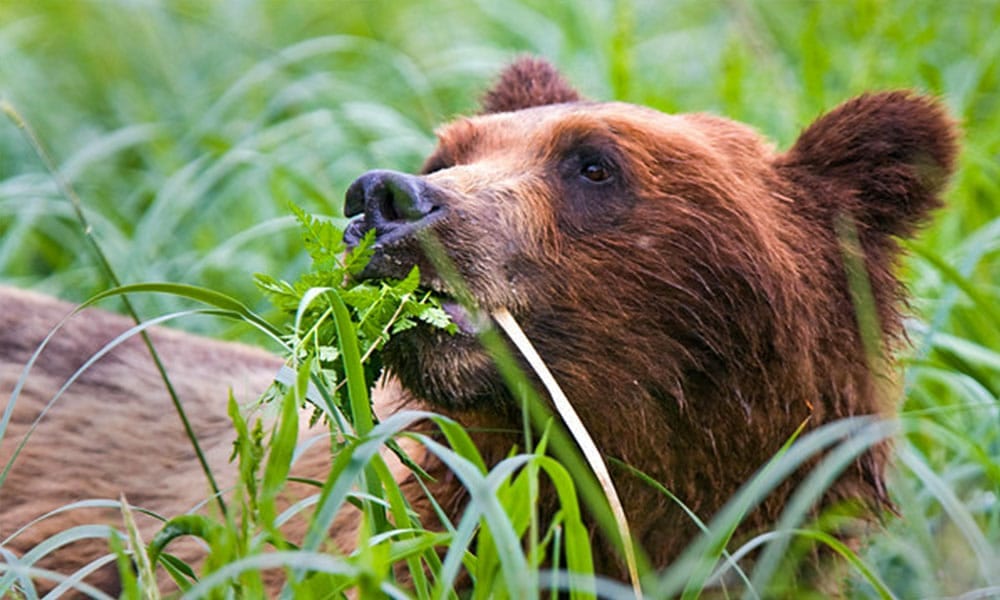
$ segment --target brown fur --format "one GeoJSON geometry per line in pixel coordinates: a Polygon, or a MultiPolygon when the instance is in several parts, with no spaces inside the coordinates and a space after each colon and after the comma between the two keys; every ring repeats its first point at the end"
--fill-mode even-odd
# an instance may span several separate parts
{"type": "MultiPolygon", "coordinates": [[[[702,518],[709,518],[806,422],[810,428],[851,415],[888,415],[893,409],[890,356],[902,337],[900,307],[903,291],[893,272],[900,252],[895,236],[911,235],[941,203],[938,195],[954,166],[956,139],[953,122],[936,101],[907,92],[874,93],[851,100],[809,126],[789,152],[779,153],[748,126],[705,114],[669,115],[631,104],[583,102],[548,65],[527,58],[508,69],[486,96],[484,114],[455,121],[438,131],[439,144],[419,177],[379,172],[362,177],[348,192],[349,213],[364,213],[347,231],[349,241],[374,228],[381,242],[365,276],[402,276],[411,264],[419,264],[426,287],[462,296],[425,254],[420,235],[398,236],[401,224],[434,235],[481,312],[507,307],[522,324],[605,454],[631,464],[663,483],[702,518]],[[873,334],[887,354],[866,356],[847,278],[840,230],[846,224],[856,228],[879,323],[873,334]],[[594,162],[610,177],[595,184],[582,176],[594,162]],[[523,99],[525,90],[538,90],[539,97],[523,99]]],[[[520,429],[519,401],[509,394],[473,335],[447,336],[424,328],[404,332],[386,347],[385,363],[410,393],[465,422],[503,431],[520,429]]],[[[666,565],[692,538],[696,527],[670,500],[631,476],[616,477],[634,530],[656,566],[666,565]]],[[[827,493],[825,501],[853,500],[876,512],[889,503],[882,476],[888,450],[883,444],[864,454],[827,493]]],[[[750,531],[774,522],[798,476],[772,495],[746,520],[750,531]]],[[[494,460],[504,456],[518,435],[480,435],[476,443],[494,460]]],[[[620,565],[606,545],[598,545],[599,570],[621,576],[620,565]]]]}
{"type": "MultiPolygon", "coordinates": [[[[418,263],[426,287],[459,297],[457,287],[439,274],[416,235],[383,237],[402,224],[434,234],[481,311],[507,307],[523,325],[605,454],[629,463],[662,482],[703,518],[709,518],[805,421],[811,428],[848,415],[892,413],[887,356],[869,362],[862,345],[837,230],[842,220],[856,226],[875,302],[881,343],[891,352],[902,338],[899,309],[903,291],[893,272],[900,251],[894,236],[911,235],[935,207],[956,155],[954,125],[935,101],[906,92],[873,94],[850,101],[809,126],[789,152],[780,153],[747,126],[709,115],[669,115],[629,104],[584,102],[548,64],[525,58],[506,71],[484,99],[483,114],[457,120],[439,131],[440,142],[419,177],[383,172],[366,175],[347,192],[349,213],[365,212],[348,230],[349,240],[374,227],[383,240],[364,276],[399,276],[418,263]],[[611,177],[595,184],[580,175],[593,162],[611,177]]],[[[123,488],[130,499],[170,514],[185,510],[207,493],[148,365],[121,369],[145,351],[131,346],[110,363],[92,370],[43,424],[0,493],[4,531],[77,495],[115,497],[123,488]],[[136,497],[166,475],[183,482],[162,489],[186,491],[173,498],[136,497]]],[[[396,336],[383,355],[389,371],[404,387],[384,394],[380,403],[431,406],[470,426],[519,431],[518,401],[507,392],[473,334],[451,336],[420,327],[396,336]]],[[[277,360],[231,345],[160,332],[162,350],[190,389],[184,394],[206,410],[192,411],[216,465],[229,450],[224,421],[225,386],[244,380],[258,391],[277,367],[277,360]]],[[[688,517],[666,498],[627,474],[615,474],[634,530],[655,564],[663,567],[690,541],[695,531],[688,517]]],[[[83,356],[126,324],[109,315],[92,313],[47,353],[53,361],[32,376],[0,455],[83,356]]],[[[5,394],[26,357],[63,307],[5,290],[0,325],[0,362],[5,394]]],[[[846,471],[825,500],[855,499],[874,512],[888,503],[882,475],[888,451],[879,445],[846,471]]],[[[514,434],[477,434],[476,441],[488,460],[499,460],[519,438],[514,434]]],[[[777,490],[748,520],[750,529],[773,523],[792,485],[777,490]]],[[[453,517],[461,511],[465,493],[451,477],[435,487],[453,517]]],[[[622,577],[620,564],[608,545],[595,546],[600,571],[622,577]]],[[[20,548],[63,525],[53,520],[52,529],[33,531],[20,548]]]]}
{"type": "MultiPolygon", "coordinates": [[[[44,416],[19,455],[6,481],[0,488],[0,541],[40,516],[76,501],[91,499],[118,499],[123,493],[130,504],[170,518],[207,504],[204,510],[217,515],[208,484],[148,351],[137,337],[133,337],[85,370],[44,416]]],[[[191,421],[205,455],[224,494],[234,485],[236,473],[229,460],[235,435],[226,408],[229,389],[241,404],[255,399],[267,388],[283,362],[277,357],[250,346],[220,342],[154,326],[150,335],[191,421]]],[[[94,353],[133,325],[127,318],[92,308],[75,316],[54,336],[30,372],[14,406],[11,422],[0,446],[0,465],[5,465],[28,430],[57,391],[94,353]]],[[[75,307],[36,293],[0,287],[0,394],[5,408],[29,358],[51,329],[75,307]]],[[[122,515],[118,510],[89,508],[66,511],[36,523],[3,545],[21,555],[56,533],[77,525],[106,524],[122,528],[122,515]]],[[[52,553],[38,565],[67,575],[109,552],[106,540],[78,541],[52,553]]],[[[323,444],[316,444],[296,462],[297,475],[323,480],[330,464],[323,444]]],[[[106,591],[117,591],[118,575],[112,564],[86,580],[106,591]]],[[[196,564],[204,550],[182,539],[171,544],[168,551],[196,564]]],[[[162,523],[136,511],[137,525],[148,543],[162,523]]],[[[353,539],[353,524],[341,519],[336,526],[345,539],[353,539]]],[[[293,538],[302,532],[301,521],[288,528],[293,538]]],[[[320,434],[303,423],[302,438],[320,434]]]]}
{"type": "Polygon", "coordinates": [[[486,93],[481,101],[483,113],[502,112],[549,104],[566,103],[580,100],[579,94],[571,88],[558,71],[545,61],[529,57],[523,57],[508,67],[501,75],[497,84],[486,93]]]}

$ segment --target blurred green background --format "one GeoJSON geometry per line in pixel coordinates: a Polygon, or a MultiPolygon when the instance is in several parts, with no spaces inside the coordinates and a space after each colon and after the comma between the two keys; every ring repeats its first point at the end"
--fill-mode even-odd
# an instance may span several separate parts
{"type": "MultiPolygon", "coordinates": [[[[124,283],[161,280],[211,286],[263,310],[266,305],[250,279],[258,271],[291,280],[306,263],[287,205],[292,200],[310,211],[339,216],[344,190],[355,177],[370,168],[415,169],[433,144],[433,127],[475,107],[477,97],[502,65],[521,52],[550,58],[589,98],[628,100],[672,112],[711,111],[750,123],[784,147],[819,113],[865,90],[904,87],[940,95],[964,126],[962,166],[948,195],[950,205],[915,244],[905,275],[915,295],[914,343],[902,415],[910,420],[895,488],[902,515],[867,553],[901,597],[929,596],[1000,584],[1000,466],[1000,420],[996,408],[1000,379],[1000,88],[1000,2],[980,0],[958,2],[916,1],[585,0],[576,2],[465,0],[416,1],[1,0],[0,5],[0,91],[7,115],[0,119],[0,281],[81,301],[108,286],[69,203],[16,123],[29,124],[64,178],[80,196],[95,235],[124,283]]],[[[177,299],[144,295],[135,299],[146,318],[176,308],[177,299]]],[[[201,320],[186,326],[228,336],[243,334],[201,320]]]]}
{"type": "MultiPolygon", "coordinates": [[[[596,1],[557,3],[542,1],[278,1],[4,0],[0,5],[0,93],[31,125],[83,202],[99,239],[124,281],[165,280],[204,284],[254,300],[250,277],[255,270],[285,276],[301,267],[302,253],[287,216],[289,198],[314,211],[338,214],[345,186],[368,168],[414,169],[433,144],[432,128],[452,116],[473,109],[478,95],[501,65],[518,53],[531,52],[552,59],[589,98],[629,100],[669,111],[713,111],[748,122],[786,146],[813,117],[849,96],[870,89],[909,87],[941,95],[967,125],[967,147],[952,206],[929,239],[945,235],[951,248],[997,212],[997,154],[1000,149],[999,3],[888,2],[596,1]]],[[[79,301],[106,286],[66,202],[11,119],[1,119],[0,136],[0,281],[44,289],[79,301]]]]}

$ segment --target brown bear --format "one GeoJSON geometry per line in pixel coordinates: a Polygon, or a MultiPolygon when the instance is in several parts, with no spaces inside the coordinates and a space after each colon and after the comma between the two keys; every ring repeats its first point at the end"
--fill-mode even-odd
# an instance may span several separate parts
{"type": "MultiPolygon", "coordinates": [[[[442,295],[461,332],[453,335],[420,326],[396,335],[382,353],[392,384],[376,398],[377,409],[398,405],[431,407],[480,432],[474,437],[487,460],[497,461],[521,440],[520,399],[506,388],[477,336],[495,310],[506,309],[519,321],[580,415],[602,452],[660,481],[703,519],[709,518],[805,424],[810,429],[844,416],[892,414],[891,355],[903,338],[900,314],[905,292],[893,272],[900,255],[897,238],[910,236],[927,220],[955,163],[956,127],[936,100],[906,92],[875,93],[851,100],[809,125],[789,151],[779,152],[748,126],[705,114],[669,115],[631,104],[586,102],[545,62],[523,58],[508,68],[484,98],[481,114],[453,121],[438,132],[439,143],[418,176],[378,170],[361,176],[346,193],[349,244],[374,229],[375,252],[362,278],[401,277],[418,264],[423,286],[442,295]],[[875,328],[859,327],[859,313],[875,328]]],[[[154,447],[142,465],[119,469],[149,438],[146,428],[165,419],[166,407],[150,415],[142,400],[159,384],[113,362],[88,375],[89,385],[44,421],[54,436],[43,448],[31,442],[14,470],[23,474],[0,487],[4,533],[38,512],[27,509],[33,501],[56,507],[73,497],[116,496],[119,488],[139,490],[166,476],[194,481],[188,489],[205,489],[189,455],[181,473],[154,447]],[[129,481],[111,479],[107,490],[92,481],[113,469],[129,481]],[[118,388],[126,397],[109,407],[103,390],[118,388]],[[94,421],[95,414],[115,415],[111,425],[94,421]],[[78,468],[64,457],[86,457],[78,468]],[[91,475],[70,477],[76,467],[91,475]]],[[[672,500],[622,469],[613,473],[636,539],[658,568],[668,564],[697,532],[690,518],[672,500]]],[[[180,371],[174,377],[198,381],[204,369],[224,369],[222,379],[248,378],[262,385],[277,363],[239,348],[204,341],[210,351],[190,353],[188,336],[165,349],[180,371]]],[[[874,513],[889,503],[883,478],[887,449],[881,444],[863,454],[827,492],[825,502],[852,499],[874,513]]],[[[3,394],[14,384],[7,365],[21,365],[46,326],[19,325],[33,314],[32,301],[8,304],[18,294],[5,291],[0,336],[3,394]]],[[[223,389],[194,386],[211,454],[228,452],[223,389]]],[[[747,520],[748,531],[773,523],[794,485],[794,480],[776,490],[747,520]]],[[[42,374],[73,367],[92,333],[67,338],[42,374]]],[[[454,478],[439,477],[435,489],[452,517],[460,516],[465,494],[454,478]]],[[[597,570],[623,579],[623,567],[611,544],[595,543],[597,570]]],[[[44,381],[21,397],[37,411],[60,381],[44,381]]],[[[191,497],[156,499],[163,512],[187,510],[191,497]]],[[[101,330],[111,317],[93,312],[91,329],[101,330]]],[[[162,431],[161,439],[180,439],[180,431],[162,431]]]]}
{"type": "MultiPolygon", "coordinates": [[[[474,333],[484,314],[505,308],[518,319],[605,455],[631,465],[660,482],[704,520],[710,517],[805,424],[809,429],[849,415],[890,415],[894,401],[888,357],[903,337],[899,311],[904,291],[894,272],[900,253],[897,238],[911,236],[941,202],[939,195],[954,166],[957,140],[953,123],[937,101],[908,92],[875,93],[851,100],[811,124],[787,152],[778,152],[750,127],[708,114],[669,115],[631,104],[586,102],[545,62],[524,58],[508,68],[485,97],[480,115],[456,120],[437,131],[439,142],[418,176],[377,170],[360,177],[346,192],[346,215],[360,215],[345,231],[349,243],[374,229],[377,249],[363,277],[401,277],[416,263],[426,288],[464,300],[447,305],[464,331],[454,336],[423,326],[402,333],[385,347],[384,362],[413,400],[444,410],[463,423],[492,431],[519,431],[521,401],[507,389],[474,333]],[[423,241],[430,236],[461,282],[442,275],[423,241]],[[852,279],[851,264],[861,265],[861,277],[852,279]],[[862,331],[859,314],[876,328],[862,331]]],[[[634,532],[656,567],[666,565],[696,534],[695,524],[670,498],[634,477],[619,472],[616,481],[634,532]]],[[[889,503],[883,477],[887,448],[880,444],[854,462],[826,494],[826,501],[856,500],[874,512],[889,503]]],[[[746,519],[749,530],[774,522],[795,482],[793,478],[746,519]]],[[[519,435],[482,434],[476,442],[493,461],[504,457],[519,435]]],[[[598,547],[598,570],[622,576],[618,559],[604,545],[598,547]]]]}

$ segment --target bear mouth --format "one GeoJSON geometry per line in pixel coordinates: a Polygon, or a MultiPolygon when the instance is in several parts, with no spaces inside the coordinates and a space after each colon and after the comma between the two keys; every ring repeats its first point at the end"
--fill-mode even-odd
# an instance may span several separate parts
{"type": "Polygon", "coordinates": [[[375,240],[373,246],[376,250],[393,246],[417,236],[420,232],[428,229],[447,215],[447,209],[435,205],[428,213],[417,220],[410,220],[387,209],[383,212],[373,214],[365,213],[351,220],[344,231],[344,240],[349,248],[355,247],[368,232],[374,230],[375,234],[375,240]]]}
{"type": "Polygon", "coordinates": [[[492,324],[492,319],[486,312],[479,310],[470,310],[458,301],[445,296],[437,295],[440,300],[442,309],[446,312],[455,324],[460,332],[469,335],[477,336],[487,330],[492,324]]]}
{"type": "Polygon", "coordinates": [[[447,247],[455,243],[448,226],[459,217],[448,205],[449,192],[419,177],[388,171],[371,171],[357,179],[346,192],[344,216],[355,217],[348,225],[343,238],[349,248],[356,248],[367,235],[374,236],[369,263],[353,278],[362,280],[404,279],[416,265],[420,274],[419,289],[430,293],[440,301],[440,306],[455,324],[457,330],[453,335],[424,321],[397,333],[385,343],[382,356],[385,367],[415,397],[440,407],[467,408],[475,406],[505,404],[506,389],[489,353],[483,347],[480,334],[492,327],[491,310],[499,305],[489,301],[486,293],[492,286],[470,256],[452,254],[447,247]]]}
{"type": "MultiPolygon", "coordinates": [[[[442,199],[447,194],[419,177],[388,171],[372,171],[362,176],[349,187],[345,199],[345,216],[354,217],[344,230],[343,238],[349,250],[357,247],[366,235],[374,235],[371,257],[361,272],[354,276],[358,280],[404,279],[415,265],[419,269],[421,290],[435,296],[462,334],[475,335],[485,330],[490,324],[488,313],[472,307],[477,302],[464,291],[464,284],[452,285],[449,280],[459,277],[441,277],[435,263],[450,260],[440,242],[434,235],[450,212],[442,199]]],[[[450,266],[445,271],[450,273],[455,270],[450,266]]]]}
{"type": "Polygon", "coordinates": [[[350,221],[344,231],[343,238],[349,252],[353,251],[370,232],[374,231],[374,241],[371,247],[371,257],[361,272],[354,276],[358,280],[404,279],[415,265],[419,268],[421,277],[421,287],[438,294],[448,293],[422,248],[420,233],[425,231],[446,215],[444,210],[436,210],[416,221],[408,221],[404,219],[386,219],[378,215],[363,214],[350,221]]]}
{"type": "Polygon", "coordinates": [[[353,278],[359,281],[376,281],[405,278],[414,266],[418,267],[420,274],[418,293],[429,293],[438,300],[442,308],[457,326],[459,334],[477,336],[490,326],[491,320],[486,311],[476,309],[457,299],[454,287],[441,277],[424,250],[420,235],[445,215],[445,211],[437,210],[417,222],[386,222],[383,227],[372,227],[364,216],[352,220],[344,231],[344,239],[349,249],[355,248],[368,231],[375,228],[376,238],[372,248],[373,252],[368,264],[353,278]]]}

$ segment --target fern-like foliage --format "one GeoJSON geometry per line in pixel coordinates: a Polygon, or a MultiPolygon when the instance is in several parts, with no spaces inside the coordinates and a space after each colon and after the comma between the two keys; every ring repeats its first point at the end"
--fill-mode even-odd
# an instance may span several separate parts
{"type": "Polygon", "coordinates": [[[362,355],[367,386],[373,386],[382,369],[379,351],[392,335],[415,327],[419,322],[454,333],[457,328],[434,295],[419,288],[420,275],[416,266],[401,280],[362,281],[357,278],[373,255],[374,231],[368,232],[356,247],[348,250],[342,239],[344,232],[331,220],[309,214],[293,204],[291,209],[300,226],[302,241],[312,260],[311,268],[292,283],[263,274],[256,274],[255,281],[275,306],[293,318],[287,337],[295,352],[295,360],[302,362],[311,360],[334,393],[334,401],[341,408],[347,407],[340,390],[345,377],[339,351],[330,294],[337,294],[350,310],[352,323],[362,355]],[[317,295],[314,290],[325,290],[317,295]]]}

